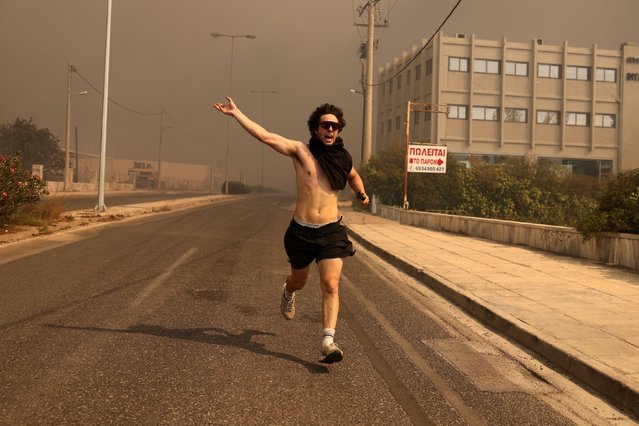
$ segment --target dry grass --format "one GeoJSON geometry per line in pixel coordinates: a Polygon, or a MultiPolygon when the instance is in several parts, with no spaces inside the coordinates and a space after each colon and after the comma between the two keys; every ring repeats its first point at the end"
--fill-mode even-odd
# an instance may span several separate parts
{"type": "Polygon", "coordinates": [[[35,204],[27,204],[19,207],[13,215],[9,219],[11,224],[21,226],[28,226],[47,227],[51,224],[59,220],[61,215],[66,211],[66,205],[61,199],[51,198],[47,198],[35,204]]]}

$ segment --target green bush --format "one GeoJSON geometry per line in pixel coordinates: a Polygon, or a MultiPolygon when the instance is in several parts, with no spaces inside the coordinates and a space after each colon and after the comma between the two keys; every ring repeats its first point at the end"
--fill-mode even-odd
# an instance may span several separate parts
{"type": "Polygon", "coordinates": [[[596,210],[578,223],[577,228],[586,239],[603,232],[614,232],[639,234],[639,168],[630,171],[622,172],[609,182],[596,210]]]}
{"type": "MultiPolygon", "coordinates": [[[[408,173],[408,199],[410,208],[422,211],[438,211],[451,212],[471,216],[565,226],[574,226],[595,211],[598,198],[602,192],[602,186],[598,178],[572,175],[555,162],[542,159],[535,161],[522,157],[513,157],[500,164],[488,164],[473,158],[468,169],[449,155],[446,174],[408,173]]],[[[386,205],[403,206],[405,145],[398,144],[376,153],[360,171],[369,194],[375,194],[386,205]]]]}
{"type": "Polygon", "coordinates": [[[42,196],[47,194],[46,182],[38,176],[30,174],[30,171],[24,169],[21,157],[17,155],[8,157],[0,155],[0,224],[4,224],[8,222],[9,216],[20,206],[25,204],[34,203],[40,200],[42,196]]]}

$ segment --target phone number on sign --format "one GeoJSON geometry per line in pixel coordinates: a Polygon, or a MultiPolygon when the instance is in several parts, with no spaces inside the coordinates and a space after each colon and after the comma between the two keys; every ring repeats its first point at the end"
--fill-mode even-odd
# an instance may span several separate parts
{"type": "Polygon", "coordinates": [[[415,165],[409,168],[409,172],[417,172],[436,173],[444,173],[446,172],[446,168],[442,166],[423,166],[415,165]]]}

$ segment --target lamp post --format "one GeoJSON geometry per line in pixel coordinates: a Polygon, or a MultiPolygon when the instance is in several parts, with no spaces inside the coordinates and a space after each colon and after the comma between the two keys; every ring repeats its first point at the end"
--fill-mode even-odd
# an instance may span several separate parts
{"type": "MultiPolygon", "coordinates": [[[[262,93],[262,124],[264,127],[265,121],[264,113],[265,109],[265,94],[277,94],[277,91],[267,90],[251,90],[251,93],[262,93]]],[[[261,144],[261,177],[260,184],[263,191],[264,187],[264,144],[261,144]]]]}
{"type": "MultiPolygon", "coordinates": [[[[220,37],[226,37],[231,39],[230,69],[229,78],[229,84],[228,97],[232,96],[233,59],[234,47],[234,42],[235,38],[240,38],[255,39],[256,35],[248,34],[235,35],[218,33],[211,33],[211,37],[215,38],[220,37]]],[[[230,117],[227,117],[227,134],[226,149],[225,172],[225,189],[224,191],[225,195],[228,195],[228,180],[229,166],[230,144],[230,117]]]]}
{"type": "Polygon", "coordinates": [[[102,212],[106,211],[106,207],[104,202],[105,192],[105,178],[106,156],[107,129],[108,115],[109,85],[110,51],[111,28],[112,6],[112,0],[108,0],[107,5],[107,20],[106,31],[105,54],[103,93],[103,104],[102,115],[101,138],[99,184],[98,191],[98,202],[95,209],[102,212]]]}
{"type": "Polygon", "coordinates": [[[160,125],[160,134],[159,145],[158,162],[157,179],[156,186],[159,191],[161,188],[161,174],[162,160],[163,130],[166,129],[170,129],[174,126],[163,126],[163,115],[165,110],[161,106],[160,125]]]}

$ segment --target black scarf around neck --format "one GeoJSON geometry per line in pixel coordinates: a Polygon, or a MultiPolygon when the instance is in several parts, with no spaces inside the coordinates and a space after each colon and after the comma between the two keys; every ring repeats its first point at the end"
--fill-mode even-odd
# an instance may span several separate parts
{"type": "Polygon", "coordinates": [[[352,168],[352,158],[348,152],[344,147],[343,141],[341,137],[337,137],[333,143],[329,145],[325,144],[319,139],[315,137],[311,137],[309,141],[309,148],[314,157],[315,157],[331,183],[331,187],[335,190],[341,190],[345,188],[347,178],[352,168]]]}

